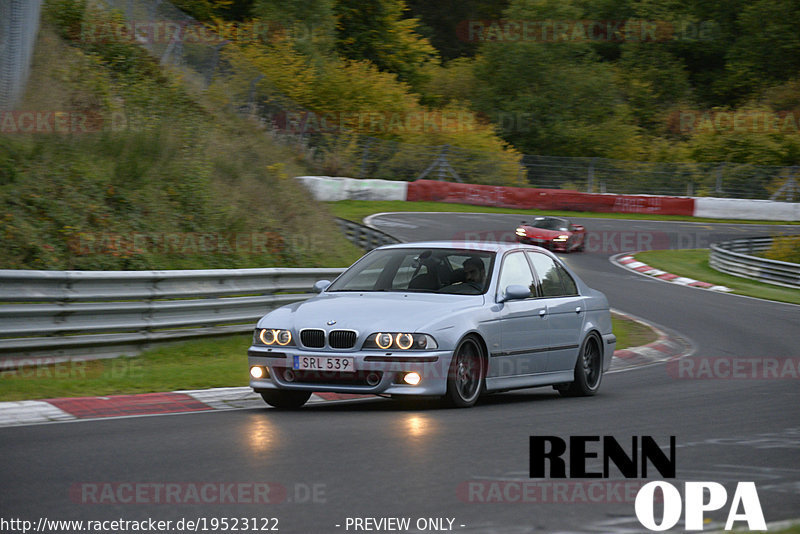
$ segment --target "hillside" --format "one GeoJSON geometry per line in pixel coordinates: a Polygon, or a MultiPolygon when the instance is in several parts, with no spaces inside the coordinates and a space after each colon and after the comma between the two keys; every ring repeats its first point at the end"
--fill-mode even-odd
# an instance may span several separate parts
{"type": "Polygon", "coordinates": [[[82,14],[65,8],[66,2],[49,2],[37,44],[32,73],[21,111],[4,114],[0,144],[0,228],[4,251],[0,259],[0,269],[141,269],[347,266],[360,252],[342,236],[324,205],[315,202],[291,177],[308,173],[302,147],[281,146],[256,125],[236,116],[219,112],[201,93],[193,94],[177,73],[165,71],[135,45],[119,44],[94,48],[74,40],[70,30],[82,14]]]}

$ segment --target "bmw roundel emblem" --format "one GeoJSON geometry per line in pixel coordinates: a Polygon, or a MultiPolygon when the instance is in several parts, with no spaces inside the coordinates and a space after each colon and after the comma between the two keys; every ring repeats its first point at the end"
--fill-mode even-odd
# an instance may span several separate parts
{"type": "Polygon", "coordinates": [[[335,325],[337,321],[335,320],[328,320],[326,324],[330,326],[333,325],[335,325]]]}

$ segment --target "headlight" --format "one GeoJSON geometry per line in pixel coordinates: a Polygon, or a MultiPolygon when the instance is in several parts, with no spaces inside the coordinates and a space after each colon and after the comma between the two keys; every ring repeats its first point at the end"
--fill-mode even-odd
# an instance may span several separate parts
{"type": "Polygon", "coordinates": [[[401,350],[420,350],[435,349],[439,347],[431,335],[423,334],[401,333],[395,332],[377,332],[369,335],[363,346],[364,349],[373,349],[388,350],[392,349],[401,350]]]}
{"type": "Polygon", "coordinates": [[[558,241],[559,242],[563,241],[567,241],[569,237],[569,235],[560,235],[555,238],[554,237],[554,241],[558,241]]]}
{"type": "Polygon", "coordinates": [[[281,346],[294,345],[292,335],[289,330],[279,329],[256,329],[254,343],[272,346],[276,345],[281,346]]]}
{"type": "Polygon", "coordinates": [[[518,227],[515,232],[517,236],[524,237],[526,236],[526,232],[523,227],[518,227]]]}

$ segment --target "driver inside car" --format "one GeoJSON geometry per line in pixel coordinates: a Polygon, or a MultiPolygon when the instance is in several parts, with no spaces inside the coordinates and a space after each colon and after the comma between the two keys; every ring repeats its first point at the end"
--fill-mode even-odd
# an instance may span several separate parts
{"type": "Polygon", "coordinates": [[[464,277],[463,281],[456,282],[441,289],[440,292],[445,293],[476,294],[483,293],[484,287],[485,269],[483,261],[476,257],[470,257],[462,264],[464,277]]]}

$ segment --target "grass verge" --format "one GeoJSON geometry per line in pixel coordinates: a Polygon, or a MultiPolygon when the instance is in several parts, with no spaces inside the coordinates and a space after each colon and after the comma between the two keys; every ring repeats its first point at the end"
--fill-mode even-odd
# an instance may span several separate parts
{"type": "Polygon", "coordinates": [[[246,352],[253,338],[250,334],[211,339],[198,340],[164,347],[144,352],[140,356],[81,362],[68,362],[54,365],[25,367],[14,370],[0,371],[0,401],[13,401],[33,399],[126,394],[220,387],[245,386],[249,383],[246,352]]]}
{"type": "Polygon", "coordinates": [[[651,328],[644,324],[624,318],[612,313],[612,329],[617,338],[617,343],[616,348],[621,349],[646,345],[657,340],[657,335],[651,328]]]}
{"type": "Polygon", "coordinates": [[[800,304],[800,290],[763,283],[722,273],[711,268],[708,261],[709,251],[705,249],[695,249],[691,250],[665,250],[641,252],[636,254],[636,259],[655,268],[686,277],[731,288],[735,294],[796,304],[800,304]]]}
{"type": "MultiPolygon", "coordinates": [[[[0,371],[0,401],[14,401],[51,398],[129,394],[221,387],[247,386],[249,381],[246,354],[252,338],[249,334],[213,339],[198,340],[147,351],[137,357],[64,363],[44,366],[29,366],[14,370],[0,371]]],[[[613,316],[613,328],[618,340],[617,348],[649,343],[655,339],[654,332],[639,323],[613,316]]]]}
{"type": "Polygon", "coordinates": [[[788,528],[777,531],[773,534],[800,534],[800,522],[799,524],[788,527],[788,528]]]}
{"type": "Polygon", "coordinates": [[[360,223],[366,217],[375,213],[388,212],[448,212],[514,214],[533,216],[550,215],[571,218],[580,217],[643,220],[678,221],[713,223],[759,224],[780,225],[789,224],[800,225],[800,222],[762,221],[727,219],[719,219],[699,218],[687,216],[673,216],[625,213],[606,213],[567,211],[548,211],[531,209],[527,210],[438,202],[380,201],[345,200],[333,202],[326,202],[334,216],[360,223]]]}

